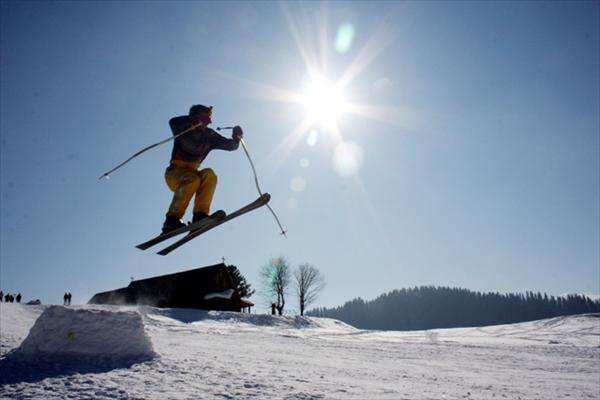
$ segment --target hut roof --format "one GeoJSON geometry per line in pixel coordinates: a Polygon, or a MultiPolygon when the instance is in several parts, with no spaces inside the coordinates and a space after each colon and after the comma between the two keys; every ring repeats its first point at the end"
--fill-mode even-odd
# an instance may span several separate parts
{"type": "Polygon", "coordinates": [[[168,283],[175,286],[182,287],[186,287],[193,285],[198,290],[205,292],[223,291],[231,287],[232,283],[231,277],[225,263],[220,263],[214,265],[192,269],[190,270],[133,281],[129,284],[128,288],[138,288],[145,287],[162,286],[168,283]]]}

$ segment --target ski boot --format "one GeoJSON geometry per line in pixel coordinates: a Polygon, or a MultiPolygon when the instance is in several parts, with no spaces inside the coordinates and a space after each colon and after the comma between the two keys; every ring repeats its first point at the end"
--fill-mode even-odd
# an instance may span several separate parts
{"type": "Polygon", "coordinates": [[[208,218],[217,220],[220,219],[224,218],[226,215],[225,211],[221,210],[219,210],[210,215],[210,216],[202,212],[194,212],[193,215],[192,224],[195,224],[200,222],[203,221],[208,218]]]}
{"type": "Polygon", "coordinates": [[[171,216],[167,216],[162,228],[162,234],[165,234],[177,229],[182,228],[186,226],[179,218],[171,216]]]}

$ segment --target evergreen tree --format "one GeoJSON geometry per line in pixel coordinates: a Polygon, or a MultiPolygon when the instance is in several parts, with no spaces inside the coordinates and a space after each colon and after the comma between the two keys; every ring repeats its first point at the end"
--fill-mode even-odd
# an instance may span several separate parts
{"type": "Polygon", "coordinates": [[[246,278],[243,275],[236,266],[230,264],[227,268],[231,276],[233,281],[234,289],[239,293],[240,297],[245,298],[250,298],[255,292],[255,290],[251,288],[251,284],[247,282],[246,278]]]}

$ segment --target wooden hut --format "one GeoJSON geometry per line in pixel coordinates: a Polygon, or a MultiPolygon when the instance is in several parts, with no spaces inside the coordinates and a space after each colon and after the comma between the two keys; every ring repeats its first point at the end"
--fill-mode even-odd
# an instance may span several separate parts
{"type": "Polygon", "coordinates": [[[179,308],[192,308],[210,310],[233,311],[240,311],[248,306],[235,290],[232,278],[225,264],[221,263],[215,265],[193,269],[181,272],[138,280],[131,281],[127,287],[105,292],[98,293],[90,299],[89,304],[134,305],[140,304],[158,307],[179,308]]]}

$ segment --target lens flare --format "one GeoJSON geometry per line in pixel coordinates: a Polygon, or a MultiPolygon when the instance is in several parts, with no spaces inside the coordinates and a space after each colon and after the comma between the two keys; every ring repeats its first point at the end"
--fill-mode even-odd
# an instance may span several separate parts
{"type": "Polygon", "coordinates": [[[353,41],[355,33],[353,25],[349,23],[344,23],[346,24],[341,25],[337,32],[335,43],[335,48],[337,52],[342,54],[347,52],[351,48],[353,41]]]}
{"type": "Polygon", "coordinates": [[[290,187],[293,191],[298,192],[304,191],[306,187],[306,181],[301,177],[296,177],[292,179],[290,183],[290,187]]]}
{"type": "Polygon", "coordinates": [[[316,145],[318,137],[318,133],[315,129],[311,130],[306,140],[308,145],[312,147],[316,145]]]}
{"type": "Polygon", "coordinates": [[[357,174],[363,162],[363,150],[359,145],[353,142],[341,142],[336,146],[332,160],[334,170],[342,177],[350,177],[357,174]]]}

